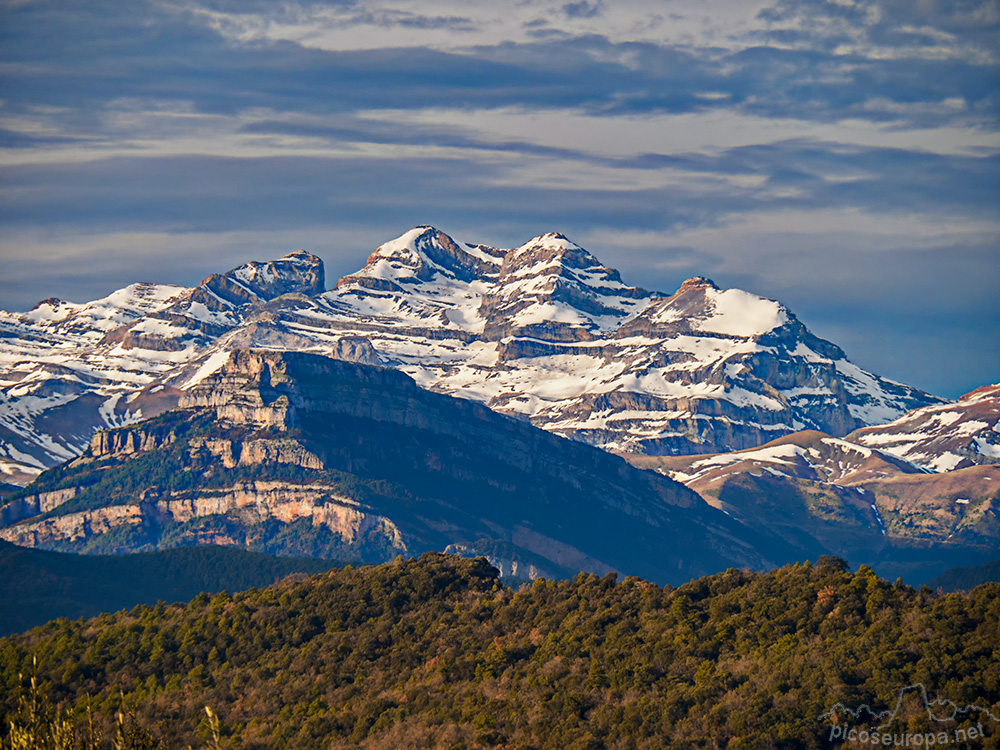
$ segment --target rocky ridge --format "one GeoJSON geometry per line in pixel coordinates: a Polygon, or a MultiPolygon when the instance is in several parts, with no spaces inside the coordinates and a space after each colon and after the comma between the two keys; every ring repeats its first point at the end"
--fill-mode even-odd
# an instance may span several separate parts
{"type": "Polygon", "coordinates": [[[819,544],[854,562],[865,562],[889,577],[921,571],[919,578],[931,577],[945,568],[944,559],[954,564],[970,564],[994,557],[1000,542],[1000,465],[972,465],[946,472],[932,473],[889,453],[815,431],[806,431],[786,436],[758,448],[723,454],[678,457],[624,456],[635,465],[664,473],[698,492],[710,504],[755,528],[766,528],[799,545],[819,544]]]}
{"type": "MultiPolygon", "coordinates": [[[[182,392],[165,382],[211,351],[224,335],[238,330],[243,337],[252,340],[256,314],[267,317],[266,304],[283,296],[300,296],[321,293],[325,286],[323,262],[317,257],[301,250],[274,261],[248,263],[227,273],[211,275],[193,289],[139,282],[94,302],[77,304],[55,299],[44,300],[27,313],[0,312],[0,476],[19,484],[27,483],[45,468],[72,458],[85,449],[96,429],[114,427],[156,415],[176,405],[182,392]]],[[[347,340],[328,344],[340,357],[371,361],[374,355],[367,341],[347,340]]]]}
{"type": "Polygon", "coordinates": [[[933,405],[914,410],[887,424],[859,429],[846,438],[860,445],[875,448],[903,459],[926,470],[935,472],[950,471],[983,464],[1000,464],[1000,384],[991,384],[964,395],[956,403],[933,405]]]}
{"type": "Polygon", "coordinates": [[[751,447],[796,430],[814,428],[840,436],[861,426],[885,422],[914,407],[939,401],[914,389],[877,378],[850,363],[839,348],[814,336],[782,304],[738,290],[722,290],[705,278],[689,279],[673,294],[660,294],[624,284],[619,275],[561,234],[542,235],[511,251],[459,243],[432,227],[418,227],[375,251],[363,270],[339,280],[337,288],[279,316],[300,334],[317,339],[347,333],[368,338],[383,363],[401,369],[429,389],[482,401],[496,411],[523,416],[544,429],[608,449],[651,454],[686,454],[751,447]]]}

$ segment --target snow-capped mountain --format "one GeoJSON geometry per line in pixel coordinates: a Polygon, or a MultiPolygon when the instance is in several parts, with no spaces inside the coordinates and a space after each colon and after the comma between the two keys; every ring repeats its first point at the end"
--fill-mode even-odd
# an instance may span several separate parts
{"type": "Polygon", "coordinates": [[[267,263],[250,263],[225,274],[213,274],[195,289],[139,284],[83,306],[48,300],[26,314],[0,313],[0,469],[9,481],[24,482],[38,471],[83,451],[94,430],[148,417],[174,405],[179,395],[224,365],[230,350],[248,347],[311,351],[363,363],[388,365],[406,372],[424,388],[481,402],[553,432],[608,449],[649,454],[689,454],[745,449],[801,429],[818,429],[836,436],[894,419],[911,409],[940,402],[924,392],[871,375],[850,362],[836,345],[813,336],[781,303],[735,289],[722,290],[705,278],[689,279],[673,295],[632,287],[585,250],[558,233],[542,235],[512,250],[458,242],[433,227],[421,226],[376,249],[364,267],[325,292],[321,259],[301,251],[267,263]]]}
{"type": "Polygon", "coordinates": [[[899,457],[930,471],[939,472],[965,468],[979,464],[1000,464],[1000,384],[992,384],[977,389],[963,396],[955,403],[934,405],[914,410],[887,424],[859,429],[848,438],[859,445],[876,448],[899,457]]]}
{"type": "Polygon", "coordinates": [[[801,431],[781,438],[759,447],[740,451],[700,456],[668,457],[635,457],[632,463],[649,468],[663,468],[673,478],[702,493],[711,493],[731,478],[745,473],[766,474],[776,477],[800,479],[840,486],[854,486],[904,474],[922,474],[921,470],[893,456],[815,431],[801,431]]]}
{"type": "Polygon", "coordinates": [[[383,363],[403,370],[426,388],[481,401],[500,412],[524,416],[542,428],[612,450],[657,454],[685,454],[752,447],[789,432],[813,427],[840,436],[858,427],[885,422],[915,407],[939,401],[920,391],[879,378],[850,363],[838,347],[811,334],[784,305],[736,289],[722,290],[705,278],[688,279],[674,295],[652,292],[623,283],[618,274],[560,234],[546,234],[510,251],[459,243],[432,227],[418,227],[375,251],[363,270],[339,280],[336,289],[311,299],[313,304],[282,308],[275,331],[292,330],[319,343],[347,334],[367,338],[383,363]]]}

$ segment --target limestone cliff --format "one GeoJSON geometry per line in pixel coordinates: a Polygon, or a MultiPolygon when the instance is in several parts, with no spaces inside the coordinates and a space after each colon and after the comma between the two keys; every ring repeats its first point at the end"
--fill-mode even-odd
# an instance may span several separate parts
{"type": "Polygon", "coordinates": [[[162,526],[166,521],[181,526],[182,530],[175,540],[179,543],[209,542],[223,544],[240,544],[244,541],[232,533],[207,539],[190,526],[185,533],[182,527],[195,519],[224,515],[243,528],[251,528],[270,518],[286,525],[304,519],[314,527],[325,527],[338,536],[347,545],[357,544],[373,536],[383,539],[386,546],[400,553],[408,551],[399,531],[387,518],[363,511],[353,500],[336,496],[333,488],[320,485],[300,485],[278,482],[246,482],[231,487],[202,492],[174,493],[164,496],[149,492],[137,502],[56,516],[0,529],[0,539],[27,547],[65,548],[65,542],[75,542],[106,533],[122,526],[162,526]]]}

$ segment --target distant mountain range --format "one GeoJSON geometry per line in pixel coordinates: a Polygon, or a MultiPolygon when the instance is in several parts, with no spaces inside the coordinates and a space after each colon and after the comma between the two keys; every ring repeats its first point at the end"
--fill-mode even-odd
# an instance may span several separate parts
{"type": "Polygon", "coordinates": [[[27,546],[82,552],[123,552],[207,543],[243,546],[267,552],[379,561],[427,549],[486,556],[507,576],[529,578],[615,571],[672,583],[731,567],[765,568],[830,552],[912,581],[996,557],[1000,529],[1000,386],[986,386],[952,404],[860,370],[835,345],[814,336],[780,303],[694,277],[670,295],[634,288],[562,235],[548,233],[512,250],[458,243],[432,227],[419,227],[375,250],[363,268],[326,291],[322,261],[303,251],[213,275],[193,289],[139,283],[84,306],[47,299],[26,314],[0,313],[0,469],[5,482],[31,485],[22,491],[3,485],[0,538],[27,546]]]}
{"type": "Polygon", "coordinates": [[[870,564],[886,577],[920,581],[933,571],[993,558],[1000,549],[1000,465],[973,465],[945,473],[930,473],[891,454],[814,431],[804,431],[784,437],[754,449],[722,454],[677,457],[625,456],[633,465],[662,472],[696,490],[708,503],[751,526],[782,535],[788,542],[809,548],[820,547],[852,561],[870,564]]]}
{"type": "Polygon", "coordinates": [[[807,533],[838,554],[851,559],[877,558],[891,544],[932,545],[936,554],[976,549],[986,556],[1000,550],[1000,386],[990,384],[962,397],[956,403],[918,408],[887,424],[860,429],[840,439],[813,430],[794,433],[754,449],[710,455],[675,457],[626,456],[635,465],[660,471],[688,485],[713,505],[753,525],[763,524],[771,530],[784,529],[786,537],[805,545],[807,533]]]}
{"type": "Polygon", "coordinates": [[[511,250],[458,242],[432,227],[418,227],[379,247],[360,271],[342,278],[327,292],[322,260],[301,250],[274,261],[249,263],[224,274],[214,274],[192,289],[140,282],[87,305],[46,299],[28,313],[0,313],[0,479],[24,484],[41,470],[79,455],[96,429],[119,426],[161,413],[226,360],[229,350],[252,347],[310,351],[352,361],[393,367],[409,374],[421,387],[482,402],[495,411],[528,418],[535,426],[607,449],[658,455],[692,454],[744,449],[805,428],[839,435],[895,419],[914,408],[940,403],[940,399],[868,373],[849,362],[838,347],[815,336],[782,304],[737,289],[721,290],[704,277],[687,280],[673,295],[625,285],[620,275],[560,234],[545,234],[511,250]]]}
{"type": "Polygon", "coordinates": [[[939,472],[963,469],[982,464],[1000,464],[1000,383],[983,386],[961,397],[956,403],[940,404],[916,409],[889,423],[860,429],[847,436],[847,440],[892,454],[928,471],[939,472]]]}

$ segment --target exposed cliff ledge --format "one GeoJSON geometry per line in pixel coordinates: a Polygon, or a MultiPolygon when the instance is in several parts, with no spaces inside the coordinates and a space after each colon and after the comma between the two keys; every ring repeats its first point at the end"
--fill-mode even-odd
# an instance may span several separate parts
{"type": "Polygon", "coordinates": [[[192,453],[203,450],[220,459],[226,469],[241,466],[250,466],[271,463],[293,465],[308,469],[322,470],[324,465],[321,459],[293,439],[257,439],[244,441],[220,439],[201,439],[197,438],[190,441],[189,449],[192,453]]]}
{"type": "Polygon", "coordinates": [[[0,529],[0,538],[22,546],[51,546],[64,541],[74,541],[90,536],[107,533],[125,526],[177,524],[182,527],[179,536],[182,542],[185,537],[183,526],[195,519],[213,516],[229,516],[251,525],[270,519],[287,524],[303,519],[309,520],[314,527],[323,526],[340,536],[344,543],[355,544],[372,535],[383,540],[385,545],[402,553],[408,550],[402,534],[392,521],[362,509],[352,500],[334,495],[331,487],[320,485],[297,485],[286,482],[245,482],[225,489],[190,493],[175,493],[165,497],[148,494],[138,502],[73,513],[0,529]]]}
{"type": "MultiPolygon", "coordinates": [[[[497,415],[481,404],[454,399],[420,389],[412,379],[395,369],[363,366],[306,353],[237,349],[218,371],[190,390],[180,401],[183,408],[212,408],[223,423],[284,430],[300,427],[307,419],[311,430],[322,430],[331,419],[346,418],[384,425],[420,430],[434,436],[474,443],[503,445],[503,460],[511,469],[531,474],[536,471],[554,474],[578,487],[588,483],[599,488],[620,476],[623,464],[617,459],[535,429],[525,422],[497,415]],[[586,461],[577,455],[586,452],[586,461]]],[[[668,504],[688,507],[701,501],[677,485],[668,486],[640,474],[637,494],[655,497],[668,504]]],[[[641,513],[637,507],[621,506],[629,512],[641,513]]],[[[609,498],[621,493],[608,491],[609,498]]]]}
{"type": "Polygon", "coordinates": [[[0,529],[0,538],[18,545],[29,547],[44,546],[58,541],[69,540],[73,541],[87,537],[104,534],[124,526],[133,526],[142,523],[142,508],[138,505],[118,505],[62,515],[35,522],[27,522],[6,528],[0,529]]]}
{"type": "Polygon", "coordinates": [[[76,486],[66,489],[44,492],[16,499],[0,507],[0,526],[9,526],[29,517],[49,512],[77,495],[80,490],[76,486]]]}
{"type": "Polygon", "coordinates": [[[150,431],[140,426],[97,432],[91,440],[89,455],[93,458],[114,455],[128,455],[146,452],[168,446],[175,440],[176,434],[172,431],[164,433],[157,431],[150,431]]]}

